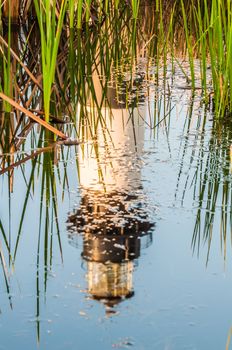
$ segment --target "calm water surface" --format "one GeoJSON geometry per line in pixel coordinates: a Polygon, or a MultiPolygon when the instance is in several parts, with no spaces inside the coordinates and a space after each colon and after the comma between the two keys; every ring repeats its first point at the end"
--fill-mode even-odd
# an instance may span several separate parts
{"type": "MultiPolygon", "coordinates": [[[[201,106],[199,95],[192,100],[190,91],[181,90],[181,80],[177,81],[170,100],[164,93],[157,99],[152,88],[149,97],[146,91],[147,85],[138,89],[140,96],[138,107],[114,103],[114,91],[109,91],[111,107],[102,107],[105,125],[98,128],[96,141],[92,141],[84,127],[85,142],[78,147],[64,147],[15,169],[10,182],[10,193],[7,173],[1,176],[1,257],[5,259],[0,276],[0,349],[135,349],[225,349],[232,325],[232,310],[231,197],[230,146],[232,137],[230,125],[213,126],[211,113],[201,106]],[[9,260],[2,232],[6,235],[14,264],[9,260]],[[44,174],[42,170],[42,164],[53,169],[54,177],[44,174]],[[154,117],[159,109],[159,125],[154,127],[158,122],[154,117]],[[9,286],[4,277],[4,272],[9,275],[9,286]],[[34,180],[27,194],[31,176],[34,180]],[[57,213],[54,208],[55,191],[57,213]],[[25,205],[26,193],[29,198],[25,205]]],[[[89,115],[97,112],[89,105],[89,115]]],[[[31,145],[27,141],[25,151],[30,151],[31,145]]]]}

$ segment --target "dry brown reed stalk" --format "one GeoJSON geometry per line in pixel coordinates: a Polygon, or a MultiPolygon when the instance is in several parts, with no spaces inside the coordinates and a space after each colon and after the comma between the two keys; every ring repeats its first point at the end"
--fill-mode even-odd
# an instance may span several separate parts
{"type": "Polygon", "coordinates": [[[50,152],[51,150],[57,148],[55,147],[60,147],[59,144],[55,143],[52,144],[46,147],[40,148],[35,151],[33,151],[30,155],[26,155],[25,157],[14,163],[8,166],[3,168],[0,172],[0,175],[2,175],[7,172],[13,171],[13,169],[23,164],[29,160],[34,158],[41,154],[41,153],[50,152]]]}
{"type": "MultiPolygon", "coordinates": [[[[25,71],[34,83],[42,90],[42,87],[40,83],[37,78],[33,75],[26,65],[22,62],[18,55],[17,55],[13,49],[10,49],[11,56],[15,58],[25,71]]],[[[0,34],[0,42],[7,48],[8,48],[8,44],[0,34]]]]}
{"type": "Polygon", "coordinates": [[[68,137],[63,133],[52,126],[42,119],[32,113],[4,94],[5,93],[0,92],[0,98],[1,98],[12,106],[17,110],[18,110],[26,115],[31,119],[44,127],[48,130],[55,134],[57,136],[64,140],[66,140],[68,137]]]}
{"type": "Polygon", "coordinates": [[[33,0],[21,0],[21,4],[20,7],[22,7],[22,19],[25,21],[27,19],[29,12],[32,7],[33,3],[33,0]]]}

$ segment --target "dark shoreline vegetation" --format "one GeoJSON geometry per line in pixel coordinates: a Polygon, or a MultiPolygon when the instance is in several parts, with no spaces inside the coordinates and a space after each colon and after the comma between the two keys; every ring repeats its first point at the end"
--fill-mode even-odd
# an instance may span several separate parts
{"type": "MultiPolygon", "coordinates": [[[[54,249],[59,251],[60,262],[64,261],[60,228],[58,203],[69,189],[70,180],[67,170],[70,155],[86,152],[85,144],[90,143],[98,166],[98,175],[104,188],[104,168],[101,164],[101,154],[103,146],[107,155],[113,154],[115,146],[111,131],[115,110],[127,110],[130,118],[122,121],[125,130],[130,124],[138,155],[136,126],[142,121],[150,128],[151,138],[157,139],[160,125],[164,125],[165,133],[169,135],[172,114],[178,94],[182,92],[190,95],[183,131],[184,138],[180,148],[180,164],[176,181],[175,200],[183,208],[189,190],[196,214],[191,243],[193,253],[199,256],[202,243],[207,246],[205,262],[208,266],[216,217],[221,216],[216,229],[223,258],[225,262],[232,232],[232,183],[231,179],[232,143],[232,2],[228,0],[124,0],[77,0],[52,1],[48,0],[0,1],[0,173],[8,190],[8,222],[0,217],[0,259],[10,306],[12,302],[10,275],[16,264],[20,244],[23,239],[23,229],[30,207],[30,201],[36,191],[40,193],[38,216],[37,240],[35,244],[37,273],[36,278],[36,321],[38,342],[40,338],[40,294],[46,294],[49,273],[52,269],[54,249]],[[12,234],[11,224],[15,175],[17,171],[21,174],[26,190],[16,229],[12,234]],[[139,120],[137,113],[147,100],[150,120],[139,120]],[[196,133],[191,135],[191,123],[196,124],[196,133]],[[199,115],[196,123],[193,113],[199,115]]],[[[116,264],[123,261],[123,268],[131,271],[132,262],[140,256],[140,239],[145,238],[148,247],[152,240],[151,230],[155,225],[145,212],[147,208],[141,187],[136,181],[131,190],[135,195],[117,191],[107,194],[85,193],[81,199],[79,208],[71,211],[67,221],[70,243],[75,246],[76,237],[72,232],[83,233],[83,259],[89,263],[108,260],[116,264]],[[122,226],[114,226],[116,238],[112,233],[112,216],[117,210],[121,213],[118,220],[130,217],[122,226]],[[108,246],[112,256],[103,257],[102,251],[98,251],[107,233],[108,246]],[[113,247],[117,239],[117,247],[129,245],[131,257],[113,247]],[[94,225],[96,220],[100,222],[99,226],[94,225]]],[[[109,296],[105,305],[110,309],[120,300],[134,295],[131,286],[109,296]]],[[[82,176],[78,157],[75,157],[76,173],[79,180],[82,176]]],[[[96,293],[92,297],[100,300],[103,296],[96,293]]],[[[110,264],[108,269],[112,275],[113,268],[110,264]]],[[[137,172],[141,171],[136,159],[137,172]]]]}

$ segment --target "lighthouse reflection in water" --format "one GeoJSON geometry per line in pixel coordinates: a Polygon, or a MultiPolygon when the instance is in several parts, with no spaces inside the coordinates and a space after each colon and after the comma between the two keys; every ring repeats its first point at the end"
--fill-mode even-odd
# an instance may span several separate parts
{"type": "MultiPolygon", "coordinates": [[[[121,301],[134,295],[133,276],[134,266],[141,253],[141,249],[150,245],[152,241],[152,232],[153,228],[152,215],[149,209],[148,200],[142,186],[141,179],[144,132],[144,120],[146,112],[145,106],[134,109],[126,109],[124,105],[116,103],[115,89],[107,89],[108,105],[101,108],[101,117],[106,125],[98,129],[96,142],[91,141],[80,146],[78,157],[81,192],[81,199],[78,209],[69,215],[68,221],[70,243],[76,245],[82,234],[83,240],[83,249],[82,256],[86,263],[87,273],[87,288],[90,296],[104,303],[108,309],[111,309],[121,301]]],[[[82,130],[88,135],[90,125],[85,125],[82,130]]],[[[96,108],[87,107],[90,115],[96,112],[96,108]]],[[[96,92],[97,91],[98,77],[94,79],[96,92]]]]}

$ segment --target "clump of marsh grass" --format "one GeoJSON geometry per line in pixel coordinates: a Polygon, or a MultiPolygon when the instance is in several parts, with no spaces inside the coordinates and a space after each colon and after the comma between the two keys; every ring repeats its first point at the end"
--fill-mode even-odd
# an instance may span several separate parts
{"type": "Polygon", "coordinates": [[[56,62],[62,29],[64,18],[66,11],[67,4],[67,0],[62,0],[61,5],[57,14],[56,2],[48,0],[34,0],[35,8],[39,24],[40,31],[41,37],[41,55],[42,61],[43,83],[43,90],[44,108],[45,118],[46,122],[49,122],[50,106],[50,100],[55,73],[56,66],[56,62]]]}
{"type": "MultiPolygon", "coordinates": [[[[187,80],[194,92],[196,88],[196,80],[195,57],[199,58],[201,66],[201,87],[206,102],[208,102],[209,93],[213,94],[214,108],[217,115],[221,117],[232,110],[232,75],[230,65],[232,50],[232,5],[230,1],[224,0],[217,1],[199,0],[164,1],[160,0],[151,1],[133,0],[129,3],[127,1],[109,0],[103,1],[81,0],[77,2],[73,0],[62,0],[58,2],[46,0],[35,0],[32,4],[35,8],[40,30],[41,49],[36,59],[40,61],[43,78],[43,89],[42,93],[45,117],[46,122],[49,122],[50,114],[57,108],[56,99],[58,88],[60,96],[75,98],[79,93],[79,84],[75,78],[74,65],[74,57],[86,54],[77,50],[85,50],[86,46],[81,44],[82,39],[93,42],[92,38],[97,33],[101,39],[103,35],[110,28],[107,39],[101,40],[99,52],[107,57],[119,52],[118,56],[115,61],[118,66],[123,55],[118,49],[122,44],[121,34],[125,27],[128,32],[127,45],[132,48],[130,57],[134,60],[144,52],[149,59],[155,58],[157,70],[157,80],[160,66],[166,71],[169,58],[173,62],[177,61],[182,65],[178,58],[178,48],[184,46],[188,55],[190,74],[186,73],[187,80]],[[59,67],[58,53],[63,50],[62,41],[65,41],[67,56],[63,51],[62,56],[63,67],[59,67]],[[67,65],[67,61],[70,68],[69,78],[66,74],[66,80],[62,82],[60,78],[67,65]],[[144,42],[142,51],[137,49],[139,35],[144,42]],[[112,33],[117,33],[118,39],[112,44],[111,39],[112,33]],[[151,28],[143,30],[143,22],[150,22],[151,28]],[[208,82],[210,73],[212,77],[212,85],[209,89],[208,82]],[[148,12],[144,17],[144,10],[147,6],[148,12]],[[57,88],[57,80],[61,81],[57,88]],[[126,20],[122,20],[124,15],[126,20]]],[[[14,97],[10,90],[10,52],[11,41],[9,29],[8,38],[8,46],[1,58],[2,71],[4,72],[2,80],[2,88],[5,95],[14,97]]],[[[80,59],[75,62],[75,69],[80,76],[84,70],[80,59]]],[[[88,61],[84,58],[85,64],[94,67],[94,57],[89,57],[88,61]]],[[[93,70],[88,68],[87,76],[93,70]]],[[[66,99],[62,106],[67,106],[66,99]]]]}
{"type": "Polygon", "coordinates": [[[192,89],[195,89],[195,79],[194,60],[197,54],[200,59],[201,65],[201,74],[202,88],[207,98],[207,88],[206,83],[209,72],[212,74],[212,84],[214,107],[215,113],[218,117],[222,117],[228,112],[232,112],[232,71],[231,67],[232,53],[232,5],[231,1],[225,0],[213,0],[209,2],[206,0],[202,1],[198,0],[192,0],[187,11],[183,0],[181,0],[182,14],[183,18],[187,49],[191,72],[192,89]],[[193,33],[195,37],[193,41],[193,33]]]}

